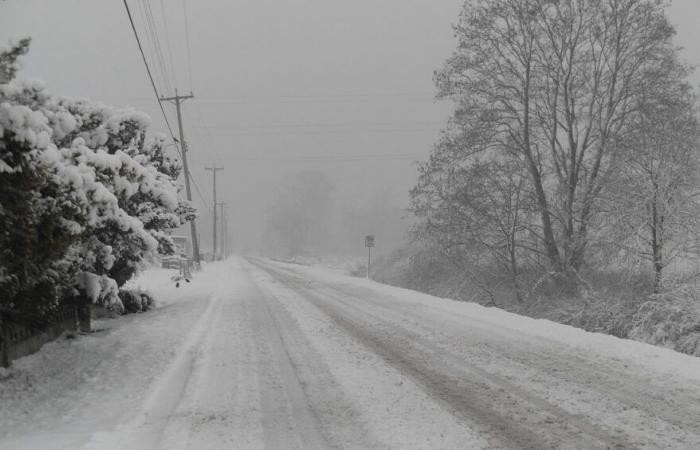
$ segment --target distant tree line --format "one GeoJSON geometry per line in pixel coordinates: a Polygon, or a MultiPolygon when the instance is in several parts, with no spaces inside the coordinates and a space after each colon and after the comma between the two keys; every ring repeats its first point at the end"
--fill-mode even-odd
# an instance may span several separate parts
{"type": "Polygon", "coordinates": [[[485,280],[496,275],[508,281],[520,302],[544,279],[574,288],[584,282],[581,276],[583,269],[620,265],[649,270],[654,293],[663,290],[668,266],[681,257],[697,253],[700,210],[699,134],[696,93],[686,81],[691,69],[680,60],[678,47],[673,43],[674,30],[665,14],[666,3],[653,0],[467,0],[454,29],[459,46],[435,76],[439,98],[451,99],[457,106],[428,160],[419,165],[419,179],[411,194],[411,209],[421,221],[412,234],[424,245],[429,245],[462,269],[473,280],[485,280]]]}
{"type": "Polygon", "coordinates": [[[164,137],[147,135],[150,120],[145,114],[129,109],[112,108],[95,102],[53,96],[40,82],[17,80],[18,58],[27,52],[30,40],[25,39],[0,51],[0,308],[28,315],[39,321],[50,316],[61,303],[79,298],[118,309],[122,308],[118,289],[134,275],[148,255],[174,251],[169,232],[193,217],[194,211],[190,204],[179,200],[176,180],[180,172],[180,162],[167,153],[164,137]]]}
{"type": "Polygon", "coordinates": [[[311,256],[316,257],[343,257],[350,262],[356,259],[365,260],[364,237],[369,234],[376,234],[380,251],[387,252],[400,247],[404,241],[406,224],[403,219],[406,214],[405,208],[393,204],[390,189],[378,189],[365,197],[356,193],[352,195],[338,190],[331,179],[324,172],[309,169],[287,174],[280,181],[266,210],[261,249],[266,254],[277,257],[311,256]]]}

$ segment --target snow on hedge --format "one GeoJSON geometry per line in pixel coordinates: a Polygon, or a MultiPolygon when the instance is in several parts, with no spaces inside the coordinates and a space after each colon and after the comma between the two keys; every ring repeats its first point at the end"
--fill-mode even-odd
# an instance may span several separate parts
{"type": "Polygon", "coordinates": [[[115,108],[87,100],[53,96],[40,81],[13,80],[15,63],[0,51],[0,69],[11,78],[0,85],[0,190],[0,217],[2,221],[0,260],[0,289],[9,294],[2,306],[13,308],[22,306],[20,302],[34,301],[41,289],[46,293],[43,307],[49,308],[72,291],[103,305],[121,307],[117,288],[131,278],[146,257],[160,250],[166,253],[172,250],[171,230],[181,225],[194,214],[191,204],[179,200],[176,181],[181,167],[179,161],[165,152],[165,139],[161,136],[146,138],[151,119],[145,114],[130,108],[115,108]],[[53,254],[41,255],[54,243],[53,254]],[[44,287],[39,286],[37,279],[43,277],[44,287]]]}

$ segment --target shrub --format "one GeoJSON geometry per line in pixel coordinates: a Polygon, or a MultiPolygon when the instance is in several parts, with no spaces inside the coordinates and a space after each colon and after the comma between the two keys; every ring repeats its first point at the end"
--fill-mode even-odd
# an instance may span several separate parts
{"type": "Polygon", "coordinates": [[[123,305],[123,314],[138,313],[147,311],[153,308],[155,302],[151,294],[140,289],[129,289],[127,290],[119,290],[119,296],[123,305]]]}
{"type": "Polygon", "coordinates": [[[660,294],[642,305],[633,319],[633,325],[629,334],[631,338],[653,344],[665,346],[690,355],[700,356],[700,303],[697,297],[697,293],[689,287],[683,287],[672,291],[660,294]]]}

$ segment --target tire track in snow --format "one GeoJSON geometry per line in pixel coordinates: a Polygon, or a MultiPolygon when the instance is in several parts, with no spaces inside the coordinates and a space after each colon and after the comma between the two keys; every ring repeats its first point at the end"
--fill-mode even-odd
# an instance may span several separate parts
{"type": "Polygon", "coordinates": [[[635,447],[647,446],[656,447],[697,448],[700,444],[700,423],[695,419],[700,413],[697,394],[675,390],[672,383],[650,385],[648,377],[615,366],[618,361],[587,360],[550,340],[539,338],[534,339],[539,345],[535,348],[528,344],[513,340],[488,339],[465,332],[463,318],[484,328],[482,323],[467,316],[460,316],[460,320],[439,310],[421,311],[408,305],[400,311],[375,301],[364,300],[361,295],[378,296],[368,288],[352,286],[355,290],[342,286],[328,286],[332,293],[340,293],[355,303],[359,301],[386,314],[377,317],[401,317],[409,320],[412,327],[439,336],[441,352],[451,352],[463,358],[476,359],[481,366],[492,367],[490,374],[504,366],[512,373],[529,374],[534,384],[527,384],[528,390],[537,391],[536,396],[550,402],[567,404],[572,397],[589,407],[575,407],[568,413],[578,420],[582,418],[610,430],[615,427],[607,425],[613,422],[626,429],[615,432],[615,436],[640,437],[628,445],[635,447]],[[477,339],[482,348],[459,348],[447,341],[455,337],[477,339]],[[425,320],[425,313],[438,314],[445,329],[433,330],[425,320]],[[561,385],[556,394],[552,389],[552,385],[561,385]]]}
{"type": "Polygon", "coordinates": [[[210,329],[209,325],[220,308],[221,304],[219,297],[214,294],[207,296],[207,307],[190,331],[180,350],[166,371],[154,383],[150,390],[150,394],[146,400],[143,407],[130,422],[120,425],[112,432],[100,432],[94,433],[90,440],[83,448],[87,450],[118,449],[141,449],[148,450],[158,448],[173,412],[177,407],[183,395],[191,374],[200,347],[210,329]]]}
{"type": "MultiPolygon", "coordinates": [[[[269,362],[274,361],[278,367],[290,405],[294,410],[291,415],[302,433],[299,449],[353,448],[362,449],[384,448],[370,437],[368,431],[363,425],[361,416],[352,404],[346,400],[340,387],[334,378],[324,359],[315,350],[295,320],[275,295],[262,284],[256,283],[256,306],[261,317],[268,325],[265,335],[268,336],[267,345],[271,347],[273,357],[266,360],[269,362]],[[312,426],[316,430],[309,435],[312,426]]],[[[288,439],[284,440],[274,439],[274,432],[265,446],[272,449],[281,448],[293,448],[288,439]]],[[[268,403],[275,407],[274,399],[268,403]]]]}
{"type": "Polygon", "coordinates": [[[312,449],[328,448],[325,438],[319,431],[320,425],[312,411],[298,375],[298,370],[283,339],[279,323],[273,314],[265,295],[256,287],[252,301],[253,308],[252,326],[260,331],[262,336],[266,338],[264,342],[259,342],[261,354],[265,356],[259,359],[259,372],[262,378],[261,397],[263,428],[266,448],[275,449],[289,448],[312,449]]]}
{"type": "Polygon", "coordinates": [[[297,273],[276,267],[272,267],[256,259],[254,263],[320,309],[350,334],[386,360],[390,364],[417,381],[429,394],[454,414],[465,420],[478,424],[493,446],[500,448],[558,448],[562,447],[609,448],[622,447],[620,438],[609,434],[549,403],[524,391],[511,383],[463,360],[453,357],[423,338],[379,316],[357,306],[358,301],[364,303],[360,298],[349,299],[339,298],[337,292],[324,291],[323,296],[318,293],[318,284],[313,292],[297,273]]]}

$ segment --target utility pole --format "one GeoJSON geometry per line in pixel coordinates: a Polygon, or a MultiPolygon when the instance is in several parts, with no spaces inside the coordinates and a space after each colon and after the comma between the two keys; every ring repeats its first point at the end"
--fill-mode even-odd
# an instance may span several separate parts
{"type": "Polygon", "coordinates": [[[226,248],[225,241],[226,243],[225,220],[225,215],[224,210],[226,203],[224,202],[220,202],[216,204],[220,207],[221,233],[221,251],[222,259],[226,257],[226,248]]]}
{"type": "Polygon", "coordinates": [[[226,208],[226,213],[224,216],[224,228],[225,232],[223,240],[224,240],[224,248],[225,256],[227,257],[229,253],[229,247],[228,243],[229,239],[228,232],[228,208],[226,208]]]}
{"type": "Polygon", "coordinates": [[[218,167],[214,166],[205,168],[205,170],[212,172],[213,176],[213,206],[214,204],[213,213],[213,247],[212,259],[217,261],[217,204],[216,177],[217,171],[223,171],[223,167],[218,167]]]}
{"type": "MultiPolygon", "coordinates": [[[[167,101],[173,103],[176,107],[179,131],[180,143],[187,199],[190,203],[192,199],[190,181],[190,174],[187,159],[187,145],[185,140],[183,126],[181,110],[181,104],[188,99],[194,98],[193,94],[182,96],[178,95],[177,90],[174,97],[159,97],[159,102],[167,101]]],[[[191,219],[190,224],[194,263],[196,267],[200,267],[200,254],[195,219],[191,219]]]]}

